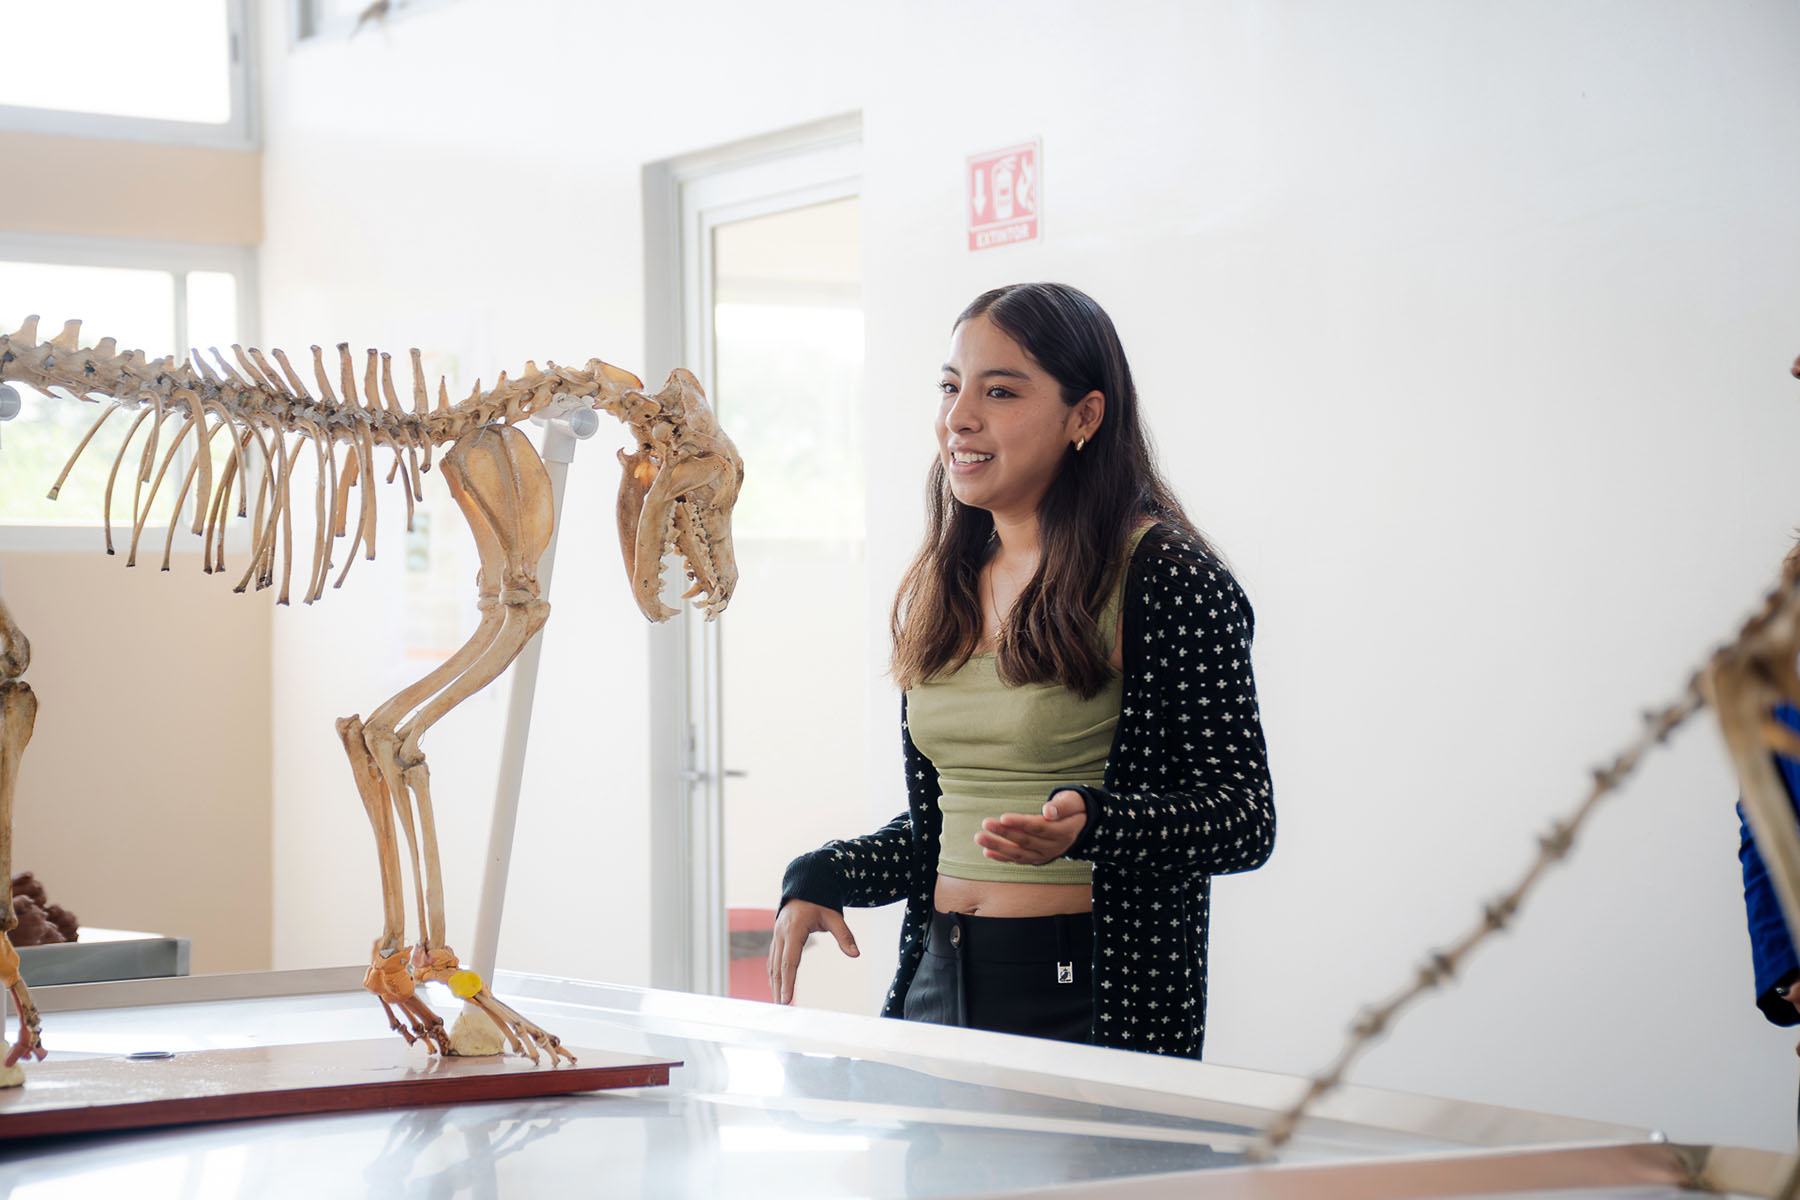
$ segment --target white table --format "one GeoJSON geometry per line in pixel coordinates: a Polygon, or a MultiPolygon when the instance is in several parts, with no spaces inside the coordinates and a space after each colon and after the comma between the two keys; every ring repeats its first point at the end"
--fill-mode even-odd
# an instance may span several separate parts
{"type": "MultiPolygon", "coordinates": [[[[768,1197],[996,1195],[1062,1185],[1066,1196],[1556,1195],[1590,1197],[1679,1198],[1677,1152],[1649,1131],[1364,1088],[1337,1092],[1273,1165],[1248,1166],[1242,1158],[1260,1123],[1297,1093],[1296,1078],[1119,1051],[677,993],[500,973],[497,993],[571,1044],[684,1060],[668,1086],[562,1097],[208,1125],[0,1147],[0,1192],[14,1200],[72,1197],[355,1196],[717,1196],[768,1197]]],[[[55,1055],[117,1054],[391,1037],[378,1004],[357,989],[361,968],[198,977],[44,989],[45,1039],[55,1055]]],[[[1780,1155],[1735,1150],[1713,1158],[1739,1180],[1779,1169],[1780,1155]]]]}

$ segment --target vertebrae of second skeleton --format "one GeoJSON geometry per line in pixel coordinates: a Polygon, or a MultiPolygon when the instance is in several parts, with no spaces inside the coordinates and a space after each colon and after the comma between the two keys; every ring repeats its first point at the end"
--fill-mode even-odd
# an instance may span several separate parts
{"type": "MultiPolygon", "coordinates": [[[[273,585],[277,540],[285,551],[280,603],[287,603],[292,564],[288,478],[309,441],[318,467],[317,538],[306,603],[321,596],[330,566],[329,542],[344,532],[350,485],[363,483],[352,563],[359,544],[374,558],[375,450],[383,447],[395,455],[388,481],[400,476],[410,524],[414,503],[420,496],[420,472],[430,471],[432,451],[481,426],[516,423],[567,399],[604,410],[626,422],[642,442],[660,441],[686,414],[668,413],[635,375],[595,358],[582,369],[529,362],[516,380],[503,374],[485,391],[478,382],[467,398],[453,405],[440,378],[436,406],[430,406],[418,349],[411,350],[413,405],[402,406],[393,383],[390,354],[368,350],[360,395],[349,345],[339,343],[341,400],[328,375],[320,346],[311,347],[318,397],[312,396],[281,349],[272,351],[276,366],[258,349],[231,346],[235,368],[216,347],[210,351],[217,369],[198,351],[179,365],[172,356],[151,360],[140,349],[121,353],[112,337],[81,349],[79,321],[69,321],[57,337],[39,344],[35,315],[17,331],[0,337],[0,380],[16,379],[42,390],[59,388],[80,397],[101,396],[111,401],[76,447],[48,493],[53,500],[88,443],[116,411],[139,410],[108,476],[104,517],[107,551],[112,554],[111,498],[121,465],[139,428],[154,416],[133,477],[131,561],[167,468],[190,435],[199,445],[174,504],[162,567],[168,569],[175,525],[189,490],[198,484],[193,532],[205,535],[205,570],[224,570],[223,518],[234,480],[239,488],[238,516],[249,516],[249,474],[253,454],[264,468],[257,482],[252,560],[236,590],[273,585]],[[218,489],[213,487],[212,438],[229,425],[230,439],[218,489]],[[172,416],[185,421],[157,465],[162,425],[172,416]],[[348,447],[340,470],[336,445],[348,447]]],[[[347,561],[335,584],[341,586],[351,564],[347,561]]]]}

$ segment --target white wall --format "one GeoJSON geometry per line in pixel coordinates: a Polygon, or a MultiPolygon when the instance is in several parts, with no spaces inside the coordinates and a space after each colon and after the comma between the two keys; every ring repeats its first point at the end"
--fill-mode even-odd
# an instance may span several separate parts
{"type": "MultiPolygon", "coordinates": [[[[34,872],[50,900],[74,912],[84,929],[134,929],[189,938],[191,973],[259,970],[270,967],[270,614],[269,594],[233,595],[226,579],[204,574],[198,553],[177,553],[167,574],[159,570],[160,545],[127,570],[124,555],[106,556],[98,529],[78,548],[0,553],[7,605],[33,647],[26,678],[40,702],[35,728],[21,761],[13,820],[11,870],[34,872]]],[[[228,552],[233,581],[246,562],[243,549],[228,552]]],[[[106,471],[89,460],[76,468],[106,471]]]]}
{"type": "MultiPolygon", "coordinates": [[[[804,89],[770,94],[765,84],[773,62],[835,59],[836,8],[817,4],[810,39],[724,10],[688,29],[676,54],[673,17],[560,3],[444,5],[348,42],[288,48],[273,4],[268,5],[265,213],[271,231],[262,251],[265,341],[290,348],[348,340],[400,352],[415,344],[456,369],[463,389],[531,359],[580,363],[597,354],[659,382],[672,363],[644,363],[641,167],[647,162],[855,107],[857,70],[845,59],[809,75],[804,89]],[[722,91],[741,98],[722,115],[722,91]]],[[[651,955],[642,912],[648,844],[647,628],[623,580],[613,515],[619,426],[581,445],[568,485],[501,958],[510,968],[647,983],[651,955]]],[[[399,561],[383,556],[303,619],[277,624],[276,962],[283,967],[358,960],[380,925],[372,845],[331,724],[336,717],[369,710],[410,681],[395,657],[341,652],[394,639],[399,561]],[[326,665],[318,646],[339,647],[326,665]]],[[[455,712],[427,741],[444,838],[453,946],[468,950],[509,679],[455,712]]],[[[389,488],[384,516],[399,518],[398,492],[389,488]]],[[[473,559],[463,583],[473,604],[473,559]]]]}
{"type": "MultiPolygon", "coordinates": [[[[1639,708],[1666,699],[1769,580],[1797,519],[1786,474],[1800,423],[1800,391],[1785,370],[1800,345],[1800,249],[1791,208],[1800,188],[1800,12],[1779,3],[1367,3],[907,6],[876,14],[826,4],[784,5],[784,17],[715,2],[624,12],[570,3],[464,0],[343,43],[270,54],[263,275],[267,340],[454,349],[466,384],[526,358],[610,356],[636,368],[644,336],[638,170],[644,163],[844,111],[863,112],[871,622],[879,622],[918,527],[934,367],[956,310],[980,288],[1020,278],[1067,278],[1106,303],[1123,331],[1169,475],[1244,580],[1259,613],[1257,662],[1282,827],[1270,865],[1217,886],[1209,1058],[1299,1073],[1327,1060],[1357,1007],[1401,986],[1424,947],[1450,940],[1527,862],[1536,832],[1583,793],[1587,770],[1633,733],[1639,708]],[[963,157],[1033,135],[1044,140],[1045,241],[970,255],[960,230],[963,157]]],[[[1731,780],[1712,731],[1696,725],[1597,818],[1581,849],[1450,993],[1427,1001],[1354,1073],[1358,1081],[1665,1127],[1673,1137],[1786,1147],[1792,1140],[1792,1039],[1755,1013],[1739,905],[1731,780]]],[[[571,482],[503,961],[511,965],[641,983],[649,972],[642,935],[645,645],[609,544],[611,469],[588,445],[571,482]]],[[[277,920],[321,929],[292,959],[353,957],[374,931],[354,834],[343,872],[289,852],[339,835],[358,809],[333,743],[286,741],[385,696],[380,679],[327,680],[296,623],[277,621],[277,920]]],[[[477,717],[428,748],[463,821],[485,830],[490,727],[477,717]]],[[[844,817],[850,833],[899,809],[890,690],[875,681],[868,804],[844,817]]],[[[327,604],[332,639],[381,616],[368,592],[327,604]]]]}
{"type": "MultiPolygon", "coordinates": [[[[134,571],[104,553],[97,527],[72,540],[0,529],[6,599],[35,649],[28,679],[41,700],[36,731],[21,763],[13,834],[12,868],[37,873],[51,900],[73,910],[85,926],[165,932],[190,938],[193,973],[265,969],[270,963],[270,804],[269,595],[232,596],[230,582],[202,574],[196,539],[181,533],[170,573],[157,571],[160,548],[134,571]]],[[[0,130],[0,152],[13,184],[0,190],[0,231],[8,235],[51,235],[60,247],[78,239],[126,239],[125,244],[253,245],[260,236],[259,153],[0,130]],[[96,186],[96,163],[113,183],[96,186]]],[[[11,293],[0,297],[9,333],[47,298],[11,293]]],[[[94,447],[77,464],[64,503],[83,479],[105,478],[108,465],[94,447]]],[[[49,337],[67,314],[88,317],[85,338],[129,335],[103,326],[90,309],[73,314],[44,313],[49,337]]],[[[0,472],[27,470],[17,454],[0,453],[0,472]]],[[[99,522],[99,510],[68,507],[68,520],[99,522]]],[[[234,544],[228,555],[234,583],[246,552],[234,544]]],[[[47,489],[55,472],[31,485],[47,489]]]]}
{"type": "MultiPolygon", "coordinates": [[[[9,233],[32,233],[238,246],[254,245],[261,235],[260,154],[254,151],[0,130],[0,155],[16,179],[29,179],[31,186],[14,186],[0,194],[0,228],[9,233]],[[134,181],[131,187],[95,187],[95,163],[104,163],[111,178],[134,181]]],[[[19,318],[8,312],[9,332],[19,318]]],[[[97,31],[95,37],[118,36],[97,31]]]]}

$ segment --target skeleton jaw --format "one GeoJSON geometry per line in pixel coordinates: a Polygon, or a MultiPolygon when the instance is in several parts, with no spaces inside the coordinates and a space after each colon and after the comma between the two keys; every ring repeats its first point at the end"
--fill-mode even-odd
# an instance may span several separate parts
{"type": "Polygon", "coordinates": [[[678,611],[662,602],[664,555],[679,551],[692,585],[682,599],[695,599],[709,619],[726,609],[738,578],[729,517],[743,479],[743,463],[732,443],[718,425],[695,378],[679,367],[652,401],[655,409],[631,424],[641,440],[638,451],[618,455],[624,472],[618,499],[619,535],[636,602],[650,621],[664,621],[678,611]]]}

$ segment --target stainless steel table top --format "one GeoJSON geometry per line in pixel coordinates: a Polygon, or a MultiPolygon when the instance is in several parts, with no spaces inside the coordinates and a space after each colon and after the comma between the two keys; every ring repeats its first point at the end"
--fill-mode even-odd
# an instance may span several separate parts
{"type": "MultiPolygon", "coordinates": [[[[668,1086],[562,1097],[220,1124],[66,1139],[0,1148],[0,1193],[14,1200],[60,1197],[369,1196],[393,1197],[583,1195],[804,1197],[989,1195],[1052,1188],[1077,1194],[1292,1195],[1503,1194],[1525,1181],[1580,1184],[1541,1195],[1676,1197],[1667,1149],[1648,1131],[1352,1087],[1333,1099],[1271,1166],[1249,1167],[1244,1157],[1261,1121],[1297,1093],[1293,1077],[998,1035],[682,994],[501,974],[497,991],[570,1044],[683,1060],[668,1086]],[[1423,1163],[1436,1173],[1405,1175],[1405,1165],[1423,1163]]],[[[60,1056],[189,1050],[393,1036],[377,1003],[353,987],[360,970],[191,979],[57,989],[46,997],[45,1042],[60,1056]]],[[[432,999],[450,1017],[455,1004],[444,990],[432,999]]]]}

